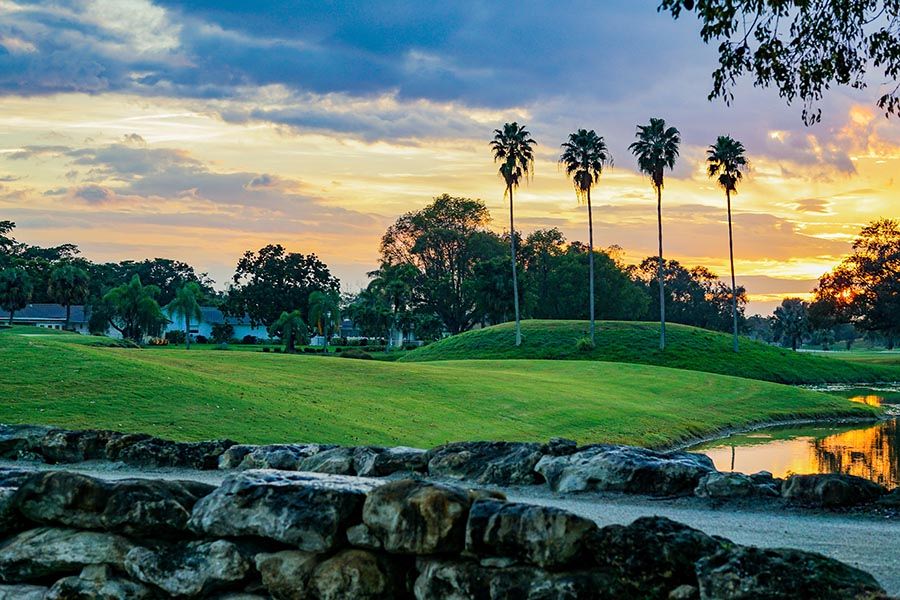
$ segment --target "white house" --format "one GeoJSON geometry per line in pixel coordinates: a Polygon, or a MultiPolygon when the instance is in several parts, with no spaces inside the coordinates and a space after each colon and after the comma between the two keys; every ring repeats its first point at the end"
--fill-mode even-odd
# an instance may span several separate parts
{"type": "MultiPolygon", "coordinates": [[[[13,313],[13,325],[25,325],[58,330],[64,329],[66,320],[66,308],[60,304],[42,303],[35,303],[13,313]]],[[[83,334],[89,334],[88,324],[90,316],[89,311],[85,311],[85,307],[80,305],[72,305],[70,313],[70,329],[83,334]]],[[[0,323],[9,324],[9,312],[0,310],[0,323]]]]}
{"type": "MultiPolygon", "coordinates": [[[[234,330],[233,337],[239,340],[248,335],[264,340],[269,339],[268,331],[264,326],[260,325],[254,327],[247,316],[240,318],[226,316],[218,308],[204,305],[201,309],[202,319],[199,323],[192,320],[190,326],[190,332],[194,338],[200,335],[212,340],[212,331],[213,325],[225,323],[230,324],[234,330]]],[[[172,321],[165,327],[164,333],[170,331],[185,331],[183,319],[170,314],[168,318],[172,321]]]]}

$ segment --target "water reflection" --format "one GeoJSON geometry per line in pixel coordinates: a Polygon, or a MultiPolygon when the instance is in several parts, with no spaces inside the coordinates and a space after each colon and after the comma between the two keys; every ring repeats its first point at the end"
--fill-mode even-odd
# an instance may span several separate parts
{"type": "Polygon", "coordinates": [[[881,407],[883,403],[883,397],[879,395],[869,394],[867,395],[860,395],[852,396],[848,399],[852,402],[864,404],[875,407],[881,407]]]}
{"type": "Polygon", "coordinates": [[[719,470],[732,470],[748,473],[766,470],[779,477],[795,474],[824,473],[846,473],[867,478],[890,488],[900,487],[900,427],[895,419],[872,425],[849,427],[779,427],[731,437],[706,444],[694,449],[710,456],[719,470]]]}

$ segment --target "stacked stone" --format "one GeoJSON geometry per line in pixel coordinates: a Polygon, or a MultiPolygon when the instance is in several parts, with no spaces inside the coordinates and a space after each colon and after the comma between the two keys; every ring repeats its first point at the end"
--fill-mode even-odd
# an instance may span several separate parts
{"type": "Polygon", "coordinates": [[[878,598],[884,593],[869,574],[819,555],[791,550],[765,550],[743,547],[663,518],[642,518],[627,526],[604,526],[559,509],[506,501],[499,493],[413,479],[395,480],[267,470],[247,470],[230,475],[219,487],[188,481],[156,480],[103,480],[68,472],[31,473],[3,471],[0,483],[0,599],[152,598],[291,599],[336,600],[410,598],[420,599],[469,598],[530,600],[564,598],[878,598]]]}

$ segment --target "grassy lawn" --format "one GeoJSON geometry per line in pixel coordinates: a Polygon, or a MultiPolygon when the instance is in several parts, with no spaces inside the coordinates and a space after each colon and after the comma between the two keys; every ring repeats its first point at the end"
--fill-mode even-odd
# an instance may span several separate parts
{"type": "Polygon", "coordinates": [[[399,360],[403,362],[473,359],[540,359],[595,360],[655,365],[785,383],[822,383],[900,381],[900,363],[873,364],[872,360],[838,360],[815,353],[797,352],[741,338],[741,352],[734,354],[731,349],[732,339],[730,335],[674,324],[667,325],[667,349],[661,353],[658,348],[659,325],[654,323],[622,322],[601,322],[596,347],[591,351],[578,351],[576,342],[587,335],[588,325],[587,321],[550,321],[530,320],[522,322],[523,342],[519,348],[514,347],[514,328],[512,324],[505,324],[461,334],[410,352],[399,360]]]}
{"type": "Polygon", "coordinates": [[[18,328],[0,333],[0,423],[44,423],[75,428],[103,428],[146,432],[176,439],[192,440],[226,437],[245,442],[310,441],[349,444],[403,444],[429,446],[457,439],[545,440],[553,436],[567,436],[582,442],[608,441],[661,446],[728,426],[793,417],[874,415],[874,409],[827,394],[753,380],[642,365],[619,364],[596,361],[451,361],[416,363],[350,360],[330,357],[219,351],[203,348],[184,352],[114,348],[109,340],[69,334],[22,335],[30,330],[18,328]]]}

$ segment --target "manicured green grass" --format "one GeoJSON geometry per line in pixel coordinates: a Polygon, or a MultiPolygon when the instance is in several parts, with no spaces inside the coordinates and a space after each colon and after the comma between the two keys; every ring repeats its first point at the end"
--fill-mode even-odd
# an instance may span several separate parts
{"type": "Polygon", "coordinates": [[[617,442],[661,446],[731,426],[796,417],[875,415],[876,410],[826,394],[770,383],[674,369],[593,361],[454,361],[415,363],[353,360],[330,357],[205,350],[165,351],[102,347],[72,335],[25,336],[22,328],[0,333],[0,422],[43,423],[73,428],[102,428],[146,432],[175,439],[194,440],[225,436],[243,442],[315,441],[348,444],[405,444],[426,447],[453,440],[545,440],[553,436],[567,436],[582,442],[617,442]]]}
{"type": "Polygon", "coordinates": [[[667,328],[667,348],[661,352],[658,347],[659,325],[654,323],[626,322],[601,322],[594,350],[578,351],[576,342],[587,335],[588,325],[587,321],[552,321],[530,320],[522,322],[523,343],[517,349],[514,344],[514,326],[509,323],[464,333],[415,350],[400,358],[401,362],[473,359],[541,359],[596,360],[654,365],[724,374],[747,378],[784,383],[822,383],[900,381],[900,369],[895,365],[876,365],[837,360],[808,353],[800,353],[741,338],[739,354],[733,353],[731,335],[671,323],[667,328]]]}

